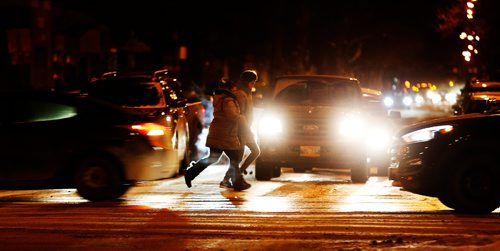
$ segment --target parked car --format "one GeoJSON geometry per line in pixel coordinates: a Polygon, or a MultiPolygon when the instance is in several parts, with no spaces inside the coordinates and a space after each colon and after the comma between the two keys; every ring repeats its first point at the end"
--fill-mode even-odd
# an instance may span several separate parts
{"type": "Polygon", "coordinates": [[[93,81],[82,94],[97,99],[113,103],[125,109],[138,113],[146,115],[154,120],[158,123],[171,128],[172,132],[168,140],[172,150],[176,152],[174,159],[180,164],[169,172],[169,176],[173,177],[180,173],[187,167],[190,162],[188,125],[186,120],[184,108],[187,103],[183,100],[177,100],[165,97],[161,84],[152,80],[151,76],[143,75],[145,76],[135,75],[130,76],[124,75],[116,75],[93,81]]]}
{"type": "Polygon", "coordinates": [[[366,152],[363,134],[364,118],[362,92],[358,80],[354,78],[328,75],[292,75],[277,78],[270,98],[264,109],[256,119],[258,142],[261,148],[261,154],[255,163],[255,175],[257,180],[267,180],[281,175],[281,167],[293,167],[295,172],[303,172],[318,167],[347,168],[351,170],[351,181],[356,182],[365,182],[368,178],[368,169],[366,163],[366,152]]]}
{"type": "Polygon", "coordinates": [[[111,200],[120,197],[136,182],[161,179],[170,177],[173,169],[179,167],[171,142],[172,129],[146,116],[128,111],[112,104],[77,95],[51,92],[36,93],[30,92],[2,92],[0,96],[0,139],[0,156],[2,160],[0,180],[0,186],[4,188],[26,189],[41,188],[76,188],[78,193],[84,198],[93,201],[111,200]]]}
{"type": "Polygon", "coordinates": [[[475,113],[481,113],[485,111],[491,101],[495,101],[500,99],[500,82],[473,81],[466,84],[464,88],[461,91],[461,95],[458,97],[457,104],[452,106],[453,112],[456,115],[460,114],[475,113]]]}
{"type": "Polygon", "coordinates": [[[500,206],[500,150],[498,143],[500,136],[500,113],[496,109],[484,114],[478,113],[468,114],[422,122],[402,129],[397,135],[397,140],[392,150],[393,156],[388,178],[395,181],[394,185],[402,186],[405,190],[415,193],[439,198],[444,205],[459,211],[475,213],[484,213],[493,211],[500,206]]]}

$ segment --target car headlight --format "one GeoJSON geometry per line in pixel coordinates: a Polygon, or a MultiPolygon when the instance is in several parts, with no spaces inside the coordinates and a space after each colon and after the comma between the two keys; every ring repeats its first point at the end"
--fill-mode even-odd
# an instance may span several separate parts
{"type": "Polygon", "coordinates": [[[405,106],[409,106],[411,105],[413,101],[411,97],[407,96],[405,96],[402,101],[405,106]]]}
{"type": "Polygon", "coordinates": [[[394,103],[394,100],[390,97],[385,97],[383,101],[385,106],[387,107],[391,107],[394,103]]]}
{"type": "Polygon", "coordinates": [[[283,132],[283,128],[282,121],[281,119],[274,116],[265,116],[260,119],[258,124],[259,134],[264,135],[274,135],[279,134],[283,132]]]}
{"type": "Polygon", "coordinates": [[[441,126],[436,126],[422,129],[408,133],[402,136],[402,139],[407,143],[411,143],[424,142],[432,140],[438,134],[442,134],[447,133],[453,130],[453,126],[451,125],[439,125],[441,126]]]}
{"type": "Polygon", "coordinates": [[[368,130],[366,137],[366,144],[368,148],[369,149],[373,150],[380,149],[387,149],[391,140],[391,134],[388,129],[382,128],[375,128],[368,130]]]}
{"type": "Polygon", "coordinates": [[[339,125],[339,131],[340,135],[350,138],[356,138],[360,136],[362,134],[363,130],[362,131],[363,125],[362,121],[359,117],[350,116],[341,119],[339,125]]]}

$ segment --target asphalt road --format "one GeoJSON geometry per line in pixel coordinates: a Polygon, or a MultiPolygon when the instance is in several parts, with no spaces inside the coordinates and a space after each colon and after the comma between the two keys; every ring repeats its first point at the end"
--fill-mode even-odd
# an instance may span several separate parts
{"type": "Polygon", "coordinates": [[[210,167],[196,179],[190,189],[185,186],[182,177],[162,181],[143,183],[130,190],[122,200],[111,202],[88,202],[80,198],[73,189],[15,191],[0,191],[0,246],[2,250],[157,250],[336,250],[412,248],[430,250],[459,249],[500,250],[500,209],[488,215],[470,215],[456,214],[435,199],[402,191],[384,177],[373,177],[365,184],[350,184],[348,173],[330,170],[316,170],[306,173],[294,173],[292,169],[285,169],[281,177],[271,181],[255,181],[251,175],[246,177],[253,186],[247,191],[237,192],[217,186],[223,175],[225,166],[210,167]]]}

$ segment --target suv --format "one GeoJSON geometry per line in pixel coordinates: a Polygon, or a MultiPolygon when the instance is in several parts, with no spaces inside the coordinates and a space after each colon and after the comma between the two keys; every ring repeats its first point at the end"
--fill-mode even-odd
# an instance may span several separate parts
{"type": "Polygon", "coordinates": [[[368,178],[367,158],[363,134],[364,130],[362,121],[364,116],[362,93],[358,79],[348,77],[327,75],[290,75],[277,78],[274,89],[271,94],[271,102],[257,118],[257,133],[258,141],[262,151],[255,165],[256,180],[267,180],[281,175],[281,166],[293,167],[295,172],[303,172],[314,167],[326,167],[347,168],[351,169],[351,181],[364,183],[368,178]]]}
{"type": "Polygon", "coordinates": [[[145,115],[153,119],[158,123],[171,129],[169,135],[169,141],[168,149],[172,152],[171,156],[177,160],[178,166],[170,170],[169,176],[173,177],[184,170],[190,162],[189,155],[189,142],[188,127],[184,112],[185,101],[167,100],[163,93],[161,84],[152,80],[151,76],[123,76],[117,75],[113,76],[103,76],[103,78],[92,82],[82,94],[117,105],[129,111],[145,115]]]}

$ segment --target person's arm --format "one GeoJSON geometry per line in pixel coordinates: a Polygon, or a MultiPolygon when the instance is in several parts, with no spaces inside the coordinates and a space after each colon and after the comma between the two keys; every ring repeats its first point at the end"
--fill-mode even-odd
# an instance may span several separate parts
{"type": "Polygon", "coordinates": [[[241,115],[240,114],[240,110],[236,100],[235,100],[231,98],[226,98],[224,101],[224,112],[226,116],[225,117],[230,120],[235,121],[239,119],[241,115]]]}

